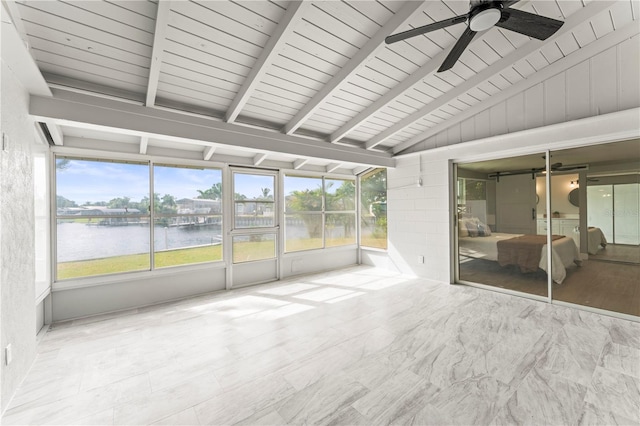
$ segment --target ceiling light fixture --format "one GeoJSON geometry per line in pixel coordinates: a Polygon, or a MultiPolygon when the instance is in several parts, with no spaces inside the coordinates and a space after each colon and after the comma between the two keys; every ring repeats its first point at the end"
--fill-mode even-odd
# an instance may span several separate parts
{"type": "Polygon", "coordinates": [[[500,20],[501,17],[500,4],[491,4],[484,8],[480,8],[473,10],[470,18],[469,27],[472,30],[478,32],[486,31],[492,27],[500,20]]]}

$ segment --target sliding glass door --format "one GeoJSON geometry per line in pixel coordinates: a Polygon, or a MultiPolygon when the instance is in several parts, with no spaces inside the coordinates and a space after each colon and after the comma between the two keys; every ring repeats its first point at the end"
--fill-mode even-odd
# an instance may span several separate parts
{"type": "Polygon", "coordinates": [[[589,223],[600,228],[609,242],[613,244],[628,245],[640,245],[640,223],[636,213],[639,209],[640,199],[640,183],[628,181],[637,180],[639,175],[618,175],[599,178],[592,178],[587,187],[587,197],[589,208],[589,223]],[[602,179],[606,182],[617,181],[619,183],[609,184],[598,184],[602,179]]]}
{"type": "Polygon", "coordinates": [[[586,307],[590,309],[640,317],[640,204],[640,144],[636,140],[555,151],[527,156],[457,164],[456,190],[457,204],[456,224],[457,238],[457,277],[460,282],[527,295],[531,297],[586,307]],[[546,156],[550,156],[545,168],[546,156]]]}

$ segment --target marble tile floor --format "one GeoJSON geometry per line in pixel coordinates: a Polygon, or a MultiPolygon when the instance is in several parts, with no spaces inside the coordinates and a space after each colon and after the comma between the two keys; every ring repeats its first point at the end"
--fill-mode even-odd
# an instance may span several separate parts
{"type": "Polygon", "coordinates": [[[624,320],[465,286],[456,286],[398,275],[370,267],[360,266],[113,314],[55,324],[42,340],[33,366],[2,419],[2,424],[216,424],[224,425],[329,424],[368,425],[407,424],[432,425],[507,424],[640,424],[640,324],[624,320]]]}

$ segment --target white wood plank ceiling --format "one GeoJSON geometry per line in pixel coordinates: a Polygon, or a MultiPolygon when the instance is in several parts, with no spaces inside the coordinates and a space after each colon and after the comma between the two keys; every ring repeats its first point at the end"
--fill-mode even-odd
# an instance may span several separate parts
{"type": "MultiPolygon", "coordinates": [[[[639,1],[535,0],[518,2],[512,7],[566,22],[557,33],[544,42],[496,27],[477,35],[451,71],[435,72],[467,25],[460,24],[390,45],[383,43],[386,35],[467,13],[468,1],[303,1],[29,1],[9,1],[9,9],[16,26],[28,42],[32,54],[49,85],[55,89],[71,89],[133,101],[150,108],[194,113],[242,128],[259,128],[324,144],[371,152],[399,153],[424,139],[421,135],[463,112],[483,111],[483,101],[518,84],[527,90],[526,78],[618,31],[639,34],[639,1]]],[[[270,146],[264,146],[260,162],[271,159],[301,164],[314,164],[308,157],[269,154],[270,146]]],[[[213,158],[218,147],[211,145],[198,147],[205,159],[213,158]]],[[[153,139],[141,140],[140,153],[156,145],[153,139]]],[[[358,170],[358,162],[345,162],[345,169],[358,170]]],[[[323,164],[335,168],[335,159],[323,164]]]]}

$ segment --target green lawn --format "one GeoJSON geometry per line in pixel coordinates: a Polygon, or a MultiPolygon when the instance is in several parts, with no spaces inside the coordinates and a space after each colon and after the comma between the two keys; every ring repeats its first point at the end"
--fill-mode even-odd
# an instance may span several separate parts
{"type": "MultiPolygon", "coordinates": [[[[144,254],[126,255],[80,261],[58,263],[57,280],[136,271],[150,270],[149,254],[144,254]]],[[[155,253],[155,267],[160,268],[172,266],[201,263],[222,260],[222,245],[217,245],[162,251],[155,253]]],[[[272,258],[275,252],[273,239],[265,241],[258,241],[238,242],[234,243],[234,262],[241,262],[272,258]]],[[[287,252],[322,248],[322,238],[287,240],[287,252]]],[[[327,241],[327,247],[355,244],[354,238],[335,238],[327,241]]],[[[366,246],[385,248],[387,242],[371,238],[366,246]]]]}
{"type": "MultiPolygon", "coordinates": [[[[149,254],[141,254],[118,256],[80,261],[58,263],[58,280],[81,277],[135,271],[150,270],[150,263],[149,254]]],[[[221,245],[209,246],[181,249],[163,251],[155,253],[155,264],[156,268],[213,261],[222,259],[222,249],[221,245]]]]}
{"type": "Polygon", "coordinates": [[[364,235],[361,239],[361,246],[366,247],[385,249],[387,249],[387,240],[386,236],[382,238],[376,238],[372,236],[364,237],[364,235]]]}

